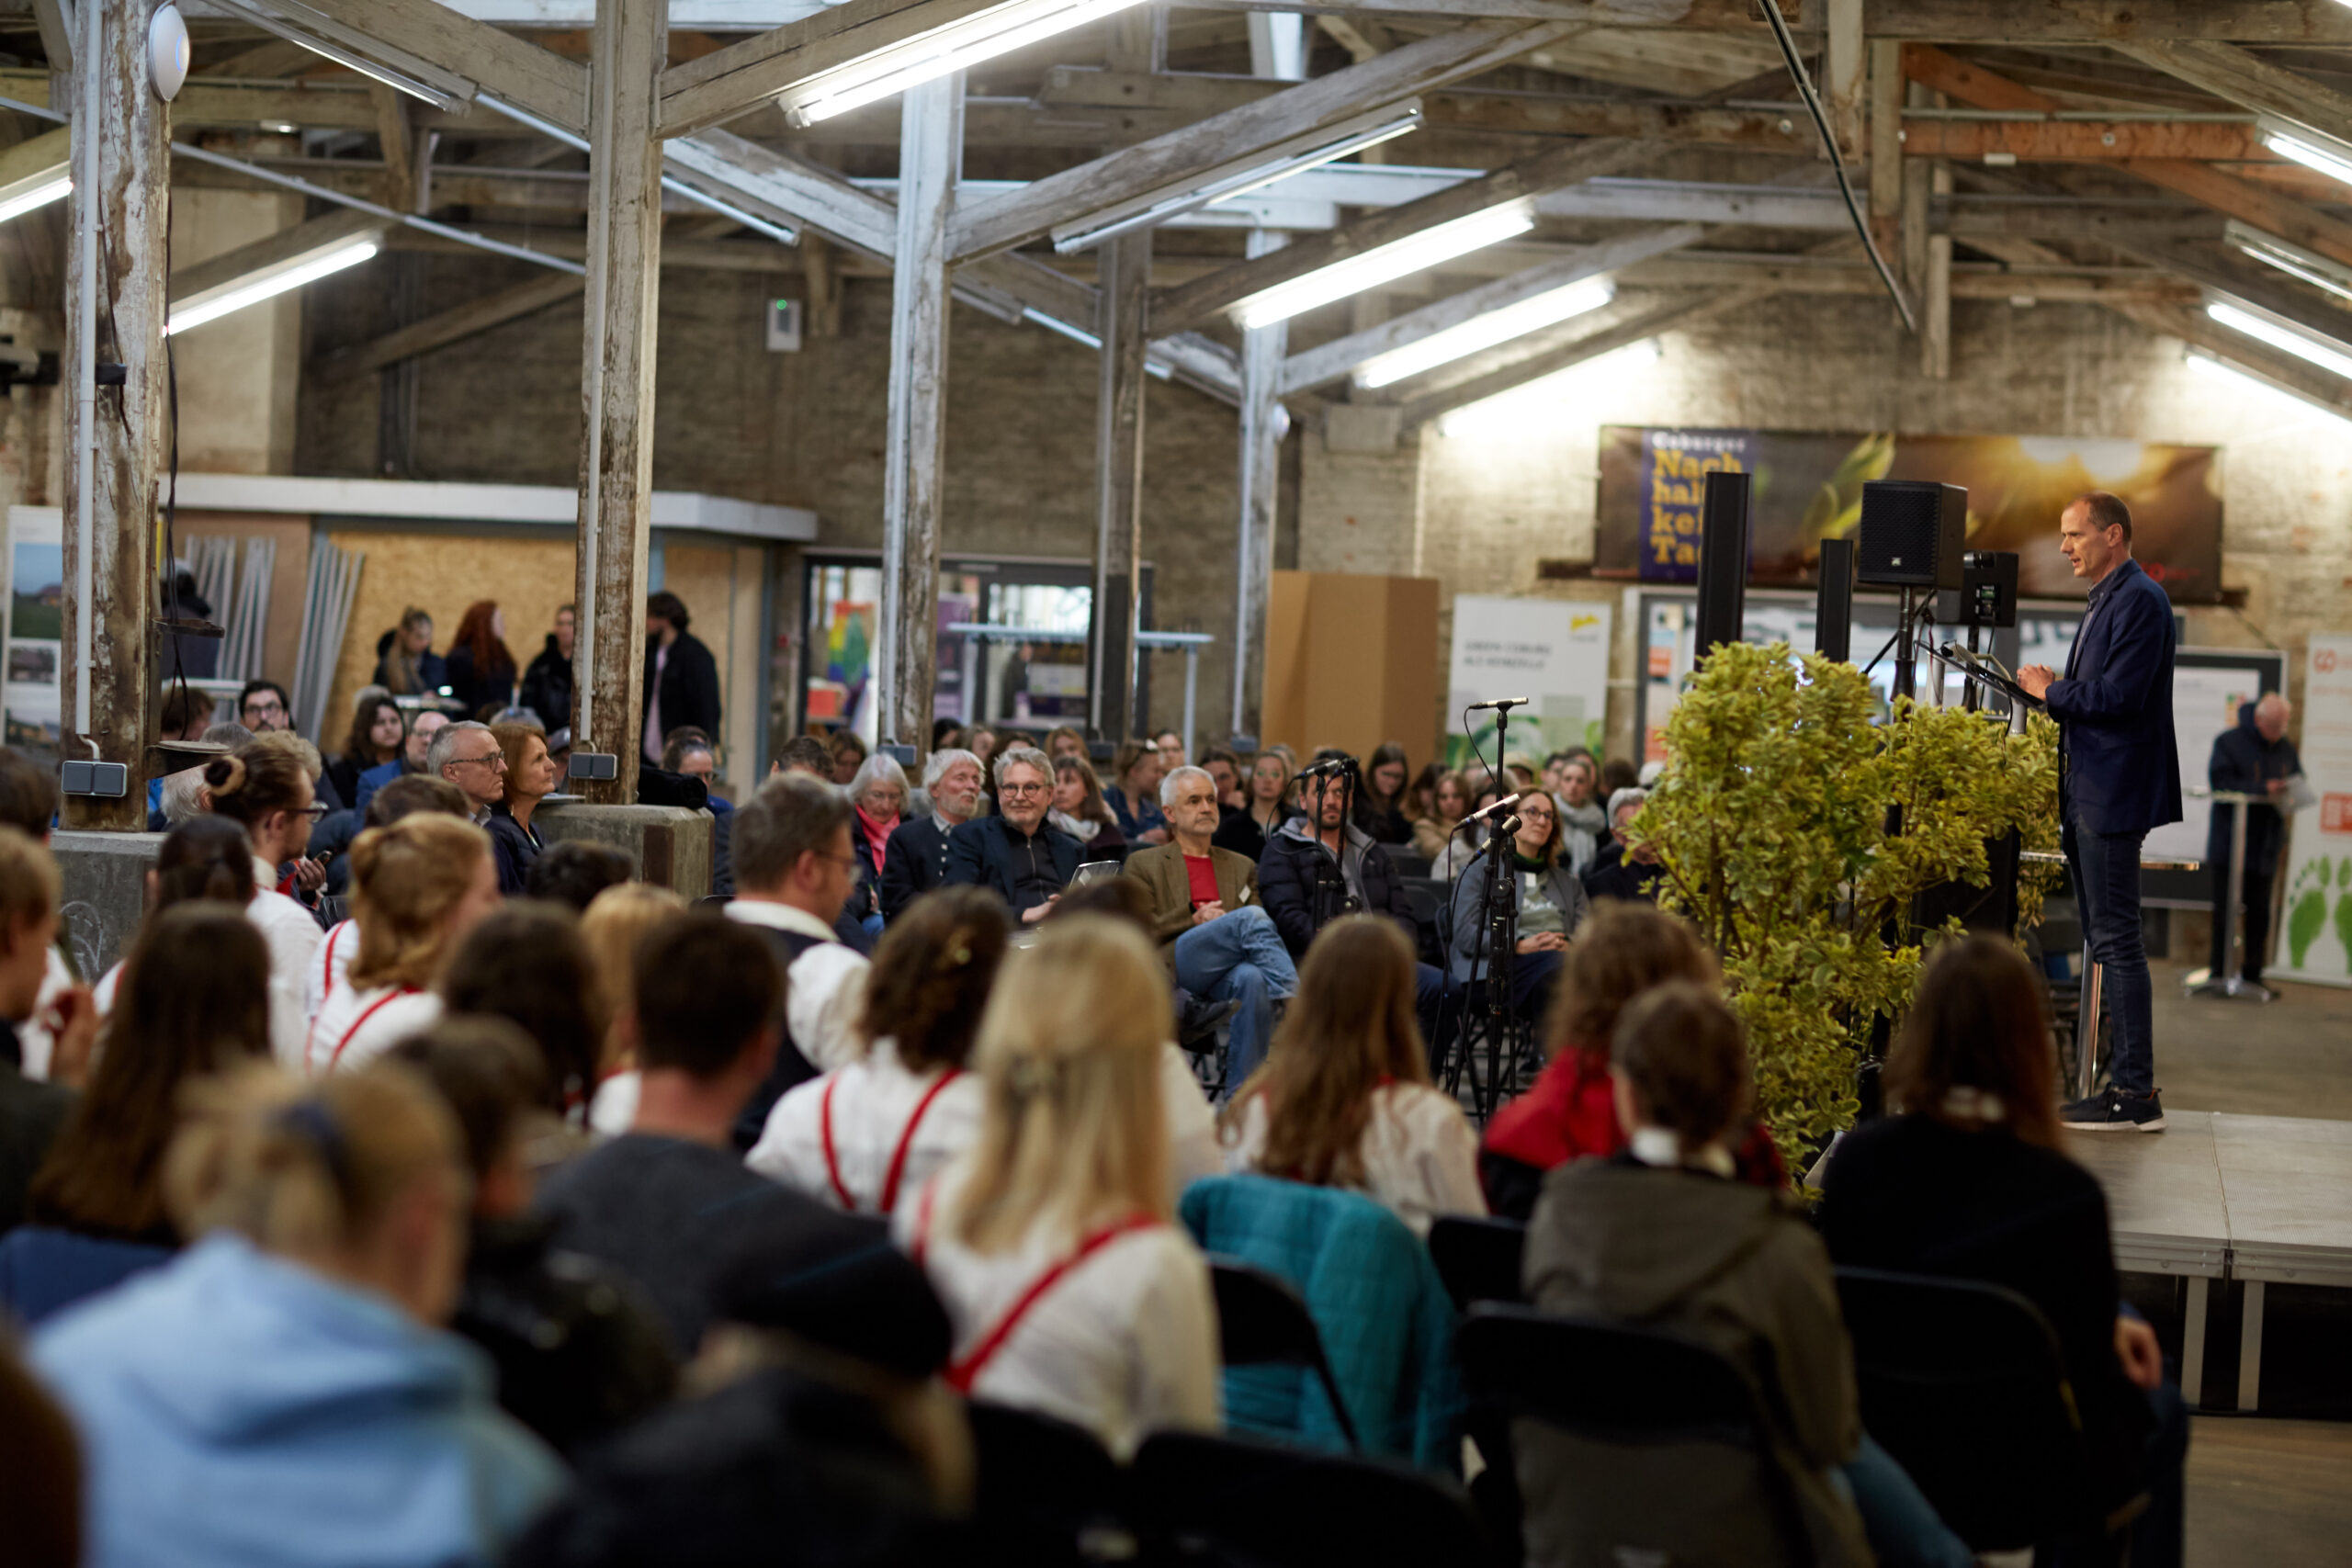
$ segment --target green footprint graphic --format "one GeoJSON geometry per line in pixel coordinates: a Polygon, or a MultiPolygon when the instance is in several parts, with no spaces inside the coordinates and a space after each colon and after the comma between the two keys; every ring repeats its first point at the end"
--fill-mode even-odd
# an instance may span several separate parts
{"type": "Polygon", "coordinates": [[[2335,933],[2345,951],[2347,972],[2352,972],[2352,857],[2338,863],[2338,886],[2348,890],[2340,893],[2335,907],[2333,923],[2335,933]]]}
{"type": "Polygon", "coordinates": [[[2303,969],[2310,948],[2326,926],[2329,902],[2327,891],[2333,879],[2331,864],[2322,858],[2305,862],[2289,889],[2288,937],[2293,967],[2303,969]]]}

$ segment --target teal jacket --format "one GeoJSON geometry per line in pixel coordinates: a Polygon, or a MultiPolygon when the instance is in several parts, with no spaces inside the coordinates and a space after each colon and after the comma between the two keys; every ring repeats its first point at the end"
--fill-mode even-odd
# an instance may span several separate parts
{"type": "MultiPolygon", "coordinates": [[[[1181,1217],[1205,1252],[1250,1263],[1282,1276],[1300,1291],[1317,1324],[1332,1372],[1367,1452],[1451,1473],[1458,1469],[1461,1393],[1453,1358],[1453,1308],[1424,1244],[1384,1205],[1359,1193],[1249,1175],[1208,1178],[1191,1184],[1181,1201],[1181,1217]]],[[[1227,1371],[1224,1386],[1227,1423],[1232,1429],[1287,1437],[1332,1450],[1345,1449],[1343,1438],[1313,1374],[1289,1367],[1247,1367],[1227,1371]]]]}

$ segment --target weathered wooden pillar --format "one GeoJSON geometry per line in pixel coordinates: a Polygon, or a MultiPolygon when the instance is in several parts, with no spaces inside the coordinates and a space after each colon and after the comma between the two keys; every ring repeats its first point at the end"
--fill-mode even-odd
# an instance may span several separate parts
{"type": "MultiPolygon", "coordinates": [[[[1278,398],[1282,367],[1287,353],[1287,322],[1279,322],[1242,333],[1236,619],[1234,627],[1232,732],[1259,735],[1262,707],[1267,605],[1272,563],[1279,475],[1279,451],[1287,415],[1278,398]]],[[[1253,258],[1283,246],[1284,236],[1262,229],[1249,235],[1249,254],[1253,258]]]]}
{"type": "Polygon", "coordinates": [[[647,592],[661,226],[657,79],[666,56],[667,0],[598,0],[590,77],[590,171],[583,383],[584,446],[581,469],[576,603],[574,752],[615,755],[617,777],[575,786],[599,804],[634,804],[642,750],[644,607],[647,592]]]}
{"type": "Polygon", "coordinates": [[[927,750],[934,705],[937,589],[943,502],[945,405],[951,286],[948,232],[960,166],[964,114],[964,76],[959,73],[913,88],[904,95],[886,442],[882,597],[874,661],[880,736],[927,750]]]}
{"type": "Polygon", "coordinates": [[[66,300],[68,460],[64,484],[62,757],[126,764],[129,783],[122,796],[69,795],[62,813],[67,828],[140,830],[145,823],[153,621],[157,612],[154,559],[156,478],[167,434],[164,330],[166,299],[167,109],[150,85],[147,30],[158,0],[85,1],[73,15],[78,47],[66,300]]]}
{"type": "Polygon", "coordinates": [[[1152,246],[1148,229],[1116,237],[1099,248],[1101,314],[1096,329],[1102,342],[1098,393],[1096,532],[1091,646],[1090,716],[1102,738],[1116,741],[1136,732],[1137,620],[1140,602],[1141,502],[1144,457],[1147,315],[1152,246]]]}

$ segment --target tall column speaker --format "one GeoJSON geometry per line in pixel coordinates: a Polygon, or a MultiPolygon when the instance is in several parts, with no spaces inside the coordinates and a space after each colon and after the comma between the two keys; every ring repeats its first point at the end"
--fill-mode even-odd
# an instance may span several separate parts
{"type": "Polygon", "coordinates": [[[1750,552],[1751,476],[1744,472],[1715,471],[1706,474],[1699,558],[1696,658],[1702,662],[1716,645],[1740,641],[1743,634],[1745,585],[1750,552]]]}
{"type": "Polygon", "coordinates": [[[1864,483],[1857,542],[1857,581],[1863,584],[1957,591],[1963,587],[1963,556],[1968,493],[1964,487],[1917,480],[1876,480],[1864,483]]]}
{"type": "Polygon", "coordinates": [[[1821,545],[1816,614],[1815,652],[1838,662],[1850,661],[1851,625],[1855,545],[1851,539],[1825,539],[1821,545]]]}

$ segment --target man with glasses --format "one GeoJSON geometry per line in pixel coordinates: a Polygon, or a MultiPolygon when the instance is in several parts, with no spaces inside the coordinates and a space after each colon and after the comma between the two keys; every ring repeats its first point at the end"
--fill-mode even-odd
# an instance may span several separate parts
{"type": "Polygon", "coordinates": [[[504,796],[506,765],[502,747],[489,726],[472,720],[448,724],[435,736],[426,752],[425,772],[452,783],[467,796],[470,816],[478,826],[488,827],[492,806],[504,796]]]}
{"type": "Polygon", "coordinates": [[[255,734],[291,728],[293,725],[290,700],[283,687],[266,678],[247,681],[240,694],[238,707],[240,722],[255,734]]]}
{"type": "Polygon", "coordinates": [[[992,888],[1002,897],[1023,925],[1034,924],[1043,919],[1076,871],[1082,849],[1077,839],[1045,823],[1052,785],[1052,764],[1043,750],[1024,746],[1011,748],[994,760],[999,812],[957,825],[949,834],[944,885],[975,885],[992,888]]]}

